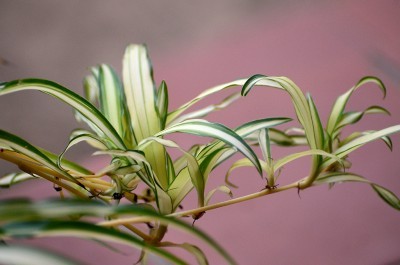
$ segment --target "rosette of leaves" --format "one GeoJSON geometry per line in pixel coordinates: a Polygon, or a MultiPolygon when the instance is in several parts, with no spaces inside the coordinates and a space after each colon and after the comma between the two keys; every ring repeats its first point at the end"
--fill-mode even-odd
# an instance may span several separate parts
{"type": "MultiPolygon", "coordinates": [[[[361,79],[349,91],[338,97],[333,106],[325,127],[321,121],[319,114],[311,95],[305,95],[295,83],[286,77],[270,77],[262,75],[255,75],[247,80],[242,89],[242,95],[246,96],[256,85],[276,88],[287,92],[291,98],[300,126],[299,128],[291,128],[286,131],[282,131],[272,128],[265,128],[248,136],[246,140],[250,141],[255,145],[260,145],[263,157],[260,161],[265,172],[267,181],[266,190],[276,192],[295,187],[300,191],[314,185],[328,184],[332,187],[335,183],[350,182],[368,183],[387,204],[400,211],[400,200],[393,192],[373,182],[358,174],[350,172],[351,163],[348,159],[348,154],[370,142],[380,139],[392,150],[392,141],[389,135],[400,132],[400,124],[379,130],[369,130],[361,132],[357,131],[343,137],[342,132],[344,128],[360,121],[364,116],[372,114],[391,114],[388,110],[380,106],[373,105],[362,111],[345,111],[346,106],[352,94],[364,85],[370,83],[377,85],[385,98],[386,88],[381,80],[372,76],[368,76],[361,79]],[[278,190],[276,183],[281,169],[285,164],[305,156],[312,156],[312,163],[309,175],[278,190]],[[283,146],[308,146],[310,150],[294,153],[279,159],[274,159],[271,150],[271,143],[283,146]]],[[[234,186],[228,179],[231,172],[236,168],[246,166],[252,166],[248,159],[244,158],[231,165],[226,176],[226,180],[229,185],[234,186]]]]}
{"type": "MultiPolygon", "coordinates": [[[[231,194],[227,186],[216,187],[205,195],[205,188],[211,171],[234,153],[239,152],[251,161],[261,174],[262,169],[257,156],[243,138],[261,128],[268,128],[290,121],[288,118],[269,118],[248,123],[235,130],[218,123],[214,123],[201,119],[209,113],[227,106],[239,97],[238,93],[233,93],[221,102],[188,113],[184,112],[197,102],[222,90],[244,84],[245,80],[236,81],[208,89],[192,100],[171,112],[168,108],[168,88],[164,81],[156,88],[153,76],[153,72],[146,47],[142,45],[129,45],[126,50],[123,60],[123,74],[121,80],[110,66],[104,64],[91,68],[91,74],[84,79],[85,98],[52,81],[37,79],[23,79],[0,84],[0,95],[27,90],[36,90],[54,97],[72,107],[78,120],[87,124],[88,129],[77,129],[72,132],[69,144],[61,154],[57,155],[29,143],[25,140],[11,133],[1,130],[0,134],[1,158],[17,165],[21,172],[9,174],[0,179],[0,186],[5,187],[34,178],[44,179],[53,183],[56,190],[63,199],[68,194],[81,199],[94,200],[108,204],[123,199],[136,204],[145,204],[161,216],[174,213],[188,193],[194,189],[197,194],[199,207],[203,207],[217,190],[231,194]],[[81,142],[86,142],[98,150],[95,154],[110,155],[111,163],[95,173],[78,164],[62,158],[68,149],[81,142]],[[207,144],[196,144],[189,150],[184,150],[176,143],[163,137],[172,133],[183,133],[208,137],[214,140],[207,144]],[[173,161],[169,153],[169,149],[177,149],[183,154],[173,161]],[[137,188],[139,184],[146,187],[143,192],[137,188]]],[[[141,223],[152,223],[148,233],[139,230],[131,222],[125,225],[145,243],[158,248],[171,221],[161,221],[148,215],[141,223]]],[[[192,245],[175,244],[198,256],[201,264],[206,261],[202,252],[192,245]]],[[[47,220],[47,210],[45,214],[38,214],[37,219],[47,220]]],[[[193,219],[197,219],[204,213],[200,212],[193,214],[193,219]]],[[[233,262],[227,254],[220,251],[228,261],[233,262]]],[[[138,245],[146,254],[149,248],[138,245]]],[[[110,215],[105,213],[104,218],[111,219],[110,215]]],[[[64,216],[70,216],[71,212],[66,212],[64,216]]],[[[118,215],[113,215],[112,219],[117,219],[118,215]]],[[[39,231],[38,235],[47,233],[39,231]]],[[[218,249],[217,244],[211,244],[218,249]]]]}
{"type": "MultiPolygon", "coordinates": [[[[175,217],[192,216],[195,221],[208,210],[290,189],[305,189],[317,184],[357,181],[370,184],[379,195],[394,208],[399,209],[399,200],[391,191],[346,170],[350,165],[347,154],[373,140],[383,139],[391,149],[390,134],[400,131],[400,124],[378,131],[356,132],[344,138],[341,133],[345,126],[358,122],[363,116],[373,113],[389,113],[385,108],[373,106],[361,112],[345,112],[346,103],[353,92],[365,83],[372,82],[377,83],[385,95],[386,90],[381,81],[373,77],[366,77],[348,92],[337,99],[325,129],[320,120],[316,107],[310,95],[305,95],[289,78],[258,75],[224,84],[208,89],[176,109],[170,110],[167,84],[163,81],[156,87],[153,77],[153,72],[146,47],[142,45],[129,45],[124,54],[122,80],[110,66],[104,64],[91,68],[91,74],[84,79],[85,98],[52,81],[37,79],[23,79],[0,84],[0,95],[27,90],[36,90],[52,96],[73,107],[77,120],[87,125],[87,129],[77,129],[72,132],[69,143],[61,154],[55,154],[38,147],[11,133],[0,130],[0,158],[16,164],[21,171],[0,178],[0,187],[6,187],[35,178],[46,180],[53,184],[62,199],[38,202],[26,200],[12,200],[0,203],[0,237],[4,239],[20,237],[67,235],[126,244],[143,250],[140,260],[145,264],[148,253],[155,254],[176,264],[188,263],[164,248],[179,247],[191,253],[199,264],[208,264],[207,258],[199,248],[191,244],[166,242],[164,238],[168,226],[183,230],[204,241],[224,257],[228,264],[235,264],[234,260],[212,238],[175,217]],[[287,92],[291,97],[300,127],[284,131],[274,127],[289,122],[291,118],[279,117],[249,121],[234,129],[202,119],[210,113],[228,106],[241,96],[233,90],[228,97],[218,103],[188,112],[198,101],[234,87],[242,86],[242,96],[246,95],[255,85],[280,89],[287,92]],[[208,203],[217,190],[232,195],[228,178],[231,171],[240,166],[254,166],[261,177],[267,180],[264,189],[249,195],[213,204],[208,203]],[[70,147],[85,141],[97,150],[95,154],[110,156],[110,163],[98,172],[91,172],[82,165],[66,160],[64,155],[70,147]],[[310,175],[285,186],[277,186],[278,174],[284,165],[303,156],[312,156],[310,175]],[[238,152],[244,157],[232,164],[227,174],[227,184],[216,187],[207,186],[209,176],[216,167],[238,152]],[[173,133],[182,133],[211,138],[207,144],[195,144],[188,150],[181,148],[179,144],[164,137],[173,133]],[[293,153],[281,159],[274,159],[271,150],[271,144],[286,146],[306,145],[310,150],[293,153]],[[177,211],[181,203],[192,190],[196,192],[198,204],[196,209],[177,211]],[[94,223],[85,217],[104,217],[105,221],[94,223]],[[262,157],[257,157],[251,145],[261,147],[262,157]],[[173,160],[170,150],[177,150],[182,155],[173,160]],[[137,224],[147,224],[149,229],[145,230],[137,224]],[[121,200],[131,204],[118,205],[121,200]],[[115,230],[122,225],[125,229],[115,230]]],[[[24,251],[31,262],[37,257],[37,264],[54,264],[54,255],[33,249],[8,246],[12,253],[24,251]]],[[[17,255],[5,255],[1,262],[20,262],[17,255]]],[[[70,264],[68,260],[60,258],[60,264],[70,264]]],[[[0,252],[7,251],[7,247],[1,247],[0,252]]]]}

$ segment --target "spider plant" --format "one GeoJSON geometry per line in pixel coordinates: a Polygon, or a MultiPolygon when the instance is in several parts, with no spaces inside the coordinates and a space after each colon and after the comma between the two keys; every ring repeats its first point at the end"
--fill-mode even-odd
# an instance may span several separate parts
{"type": "MultiPolygon", "coordinates": [[[[176,109],[170,111],[168,86],[163,80],[157,87],[154,81],[152,68],[146,47],[142,45],[129,45],[126,50],[123,60],[122,80],[109,65],[102,64],[91,68],[91,73],[84,80],[84,98],[54,82],[40,79],[21,79],[0,84],[0,95],[27,90],[36,90],[54,97],[71,106],[78,121],[86,124],[86,128],[74,130],[64,151],[59,154],[55,154],[34,145],[11,133],[0,130],[0,158],[16,164],[21,171],[0,178],[0,187],[8,188],[18,183],[37,178],[52,182],[60,198],[36,202],[25,199],[13,199],[0,202],[0,237],[4,240],[17,237],[32,237],[66,235],[122,243],[142,250],[140,260],[145,264],[148,253],[152,253],[177,264],[187,264],[187,262],[164,248],[179,247],[191,253],[199,264],[208,264],[206,256],[198,247],[188,243],[179,244],[163,240],[168,227],[175,227],[203,240],[224,257],[228,264],[235,264],[233,258],[217,243],[203,232],[178,218],[191,215],[194,220],[199,219],[206,211],[290,189],[304,190],[315,185],[355,181],[369,184],[385,202],[396,209],[400,210],[400,201],[391,191],[357,174],[348,171],[351,164],[348,160],[349,153],[371,141],[382,139],[392,149],[392,143],[389,135],[400,131],[400,124],[376,131],[355,132],[346,137],[342,137],[343,128],[359,121],[365,116],[373,113],[389,114],[385,108],[374,105],[362,112],[346,112],[345,108],[351,94],[366,83],[375,83],[385,96],[386,88],[377,77],[364,77],[350,90],[336,100],[324,129],[311,95],[306,95],[288,78],[256,75],[248,79],[241,79],[208,89],[176,109]],[[241,96],[235,88],[242,87],[241,95],[246,96],[254,86],[284,90],[291,98],[299,124],[294,129],[284,130],[275,127],[293,121],[286,117],[271,117],[247,122],[233,129],[219,123],[215,123],[202,119],[210,113],[228,106],[241,96]],[[209,203],[212,196],[219,191],[233,197],[229,175],[234,168],[251,165],[266,182],[262,191],[213,204],[209,203]],[[63,158],[68,149],[81,142],[85,142],[97,150],[93,154],[110,156],[110,162],[97,172],[93,172],[82,165],[63,158]],[[312,156],[312,162],[309,175],[285,186],[278,186],[278,174],[284,165],[303,156],[312,156]],[[243,158],[231,164],[226,176],[226,183],[216,187],[209,187],[208,180],[212,171],[236,153],[240,153],[243,158]],[[187,150],[166,136],[175,133],[190,134],[211,139],[207,144],[195,144],[187,150]],[[188,112],[198,101],[216,94],[224,90],[231,90],[230,95],[219,103],[188,112]],[[294,153],[276,160],[271,151],[272,144],[283,146],[307,146],[308,150],[294,153]],[[197,208],[188,210],[179,210],[181,203],[192,190],[197,194],[197,208]],[[181,155],[173,160],[171,150],[177,150],[181,155]],[[104,221],[95,222],[87,217],[103,217],[104,221]],[[253,148],[260,148],[262,157],[257,156],[253,148]],[[149,225],[148,231],[137,225],[144,223],[149,225]]],[[[0,262],[19,262],[54,264],[54,255],[42,251],[12,246],[9,253],[25,252],[28,262],[20,261],[19,255],[4,255],[0,262]]],[[[60,257],[59,264],[74,264],[60,257]]],[[[4,252],[7,247],[1,247],[0,252],[4,252]]]]}

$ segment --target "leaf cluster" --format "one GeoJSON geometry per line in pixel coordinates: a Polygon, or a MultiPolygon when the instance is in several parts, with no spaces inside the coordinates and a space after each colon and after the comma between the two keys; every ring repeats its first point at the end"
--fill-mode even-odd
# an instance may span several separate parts
{"type": "MultiPolygon", "coordinates": [[[[21,79],[0,84],[0,95],[29,90],[36,90],[56,98],[73,108],[76,119],[87,126],[73,131],[68,144],[62,154],[55,154],[34,145],[14,134],[0,130],[0,158],[16,164],[21,171],[0,177],[0,187],[5,188],[36,178],[51,182],[61,199],[37,202],[17,199],[0,202],[0,237],[4,239],[19,237],[29,237],[67,235],[121,243],[140,249],[142,254],[139,261],[145,263],[149,254],[155,254],[176,264],[188,263],[164,248],[178,247],[190,252],[199,264],[208,264],[206,256],[198,247],[188,243],[165,242],[164,237],[168,227],[175,227],[201,239],[222,255],[229,265],[235,263],[231,256],[217,243],[207,235],[176,217],[191,216],[195,220],[199,219],[205,211],[290,189],[302,190],[317,185],[352,181],[369,184],[386,203],[399,211],[400,201],[393,192],[349,170],[351,165],[348,154],[374,140],[381,139],[392,149],[391,134],[400,132],[400,125],[374,131],[355,132],[343,137],[343,128],[358,122],[369,114],[389,114],[388,110],[380,106],[372,106],[363,111],[355,112],[346,111],[346,106],[352,94],[367,83],[375,83],[385,96],[386,88],[377,77],[365,77],[335,102],[327,122],[324,127],[311,95],[305,95],[295,83],[286,77],[273,77],[258,75],[224,84],[208,89],[176,109],[170,110],[168,85],[163,80],[157,87],[153,77],[153,71],[146,47],[142,45],[129,45],[124,54],[122,79],[109,65],[103,64],[91,68],[90,74],[84,80],[85,98],[54,82],[40,79],[21,79]],[[293,120],[286,117],[271,117],[247,122],[236,128],[230,128],[222,124],[203,119],[210,113],[227,107],[240,98],[240,94],[233,88],[242,86],[241,95],[246,96],[254,87],[279,89],[288,94],[293,104],[298,124],[285,129],[277,128],[293,120]],[[233,197],[232,187],[237,187],[228,178],[234,169],[245,166],[253,166],[266,183],[262,191],[210,205],[211,197],[218,191],[233,197]],[[96,173],[82,165],[63,158],[72,146],[85,142],[95,149],[94,155],[108,155],[111,162],[96,173]],[[284,165],[305,156],[312,156],[312,162],[309,174],[289,185],[278,187],[278,178],[284,165]],[[226,175],[226,183],[211,188],[208,181],[214,169],[238,152],[244,157],[232,163],[226,175]],[[187,151],[167,136],[176,133],[189,134],[212,139],[205,144],[194,144],[187,151]],[[190,112],[195,103],[228,89],[231,94],[220,102],[190,112]],[[308,147],[306,151],[294,152],[282,158],[276,158],[271,150],[272,145],[291,147],[300,145],[308,147]],[[180,211],[181,204],[193,189],[196,194],[198,207],[187,211],[180,211]],[[86,216],[105,218],[103,222],[94,222],[86,216]],[[172,159],[171,150],[176,150],[181,154],[176,159],[172,159]],[[260,148],[262,156],[257,156],[253,148],[260,148]],[[139,224],[147,224],[150,229],[144,230],[139,224]]],[[[22,251],[32,260],[36,259],[41,264],[54,264],[54,255],[42,251],[14,246],[0,247],[0,252],[12,253],[22,251]]],[[[0,255],[0,262],[18,262],[18,255],[0,255]]],[[[74,264],[60,257],[59,264],[74,264]]]]}

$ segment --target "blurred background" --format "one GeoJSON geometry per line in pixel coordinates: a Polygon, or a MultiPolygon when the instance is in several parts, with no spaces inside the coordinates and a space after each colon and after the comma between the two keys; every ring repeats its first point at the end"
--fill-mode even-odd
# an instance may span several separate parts
{"type": "MultiPolygon", "coordinates": [[[[227,0],[194,2],[182,1],[102,1],[0,0],[0,82],[29,77],[50,79],[65,86],[82,95],[82,80],[88,72],[88,67],[101,63],[108,63],[121,73],[121,62],[125,47],[130,43],[146,43],[150,50],[156,81],[166,80],[169,87],[171,108],[176,108],[209,87],[255,74],[284,75],[295,81],[303,90],[312,94],[323,120],[326,119],[335,98],[349,89],[364,75],[380,76],[388,88],[388,95],[384,102],[376,89],[361,89],[350,101],[349,109],[360,110],[375,104],[383,105],[391,111],[392,117],[369,117],[354,130],[377,129],[399,123],[400,111],[400,0],[373,1],[297,1],[227,0]]],[[[195,224],[212,235],[242,264],[400,264],[400,214],[382,202],[366,184],[342,184],[327,192],[327,187],[319,187],[301,192],[301,200],[294,190],[209,212],[195,224]]],[[[1,129],[14,133],[42,147],[59,154],[68,142],[69,133],[78,126],[69,107],[41,93],[23,92],[0,97],[0,119],[1,129]]],[[[395,151],[391,152],[380,142],[374,143],[354,153],[352,170],[400,194],[400,137],[396,134],[393,138],[395,151]]],[[[210,116],[210,120],[236,126],[247,120],[271,116],[295,116],[289,98],[282,92],[261,88],[226,110],[210,116]]],[[[131,264],[139,254],[131,251],[129,256],[116,254],[107,249],[86,250],[79,247],[74,250],[84,264],[131,264]]],[[[255,172],[250,170],[238,170],[232,178],[241,188],[233,194],[237,196],[260,190],[264,185],[255,172]]],[[[282,184],[307,175],[309,160],[305,159],[285,168],[281,177],[282,184]]],[[[69,158],[94,166],[90,148],[83,145],[70,150],[69,158]]],[[[65,252],[65,241],[59,242],[41,240],[38,245],[65,252]]],[[[32,182],[22,185],[31,185],[32,195],[52,188],[32,182]]],[[[223,183],[224,170],[220,170],[210,184],[215,186],[223,183]]],[[[14,166],[0,161],[0,174],[15,170],[14,166]]],[[[18,188],[14,191],[0,190],[0,196],[20,196],[18,188]]],[[[171,239],[187,241],[183,234],[171,234],[171,239]]],[[[221,264],[216,255],[211,254],[211,264],[221,264]]],[[[273,150],[278,157],[288,150],[273,150]]],[[[182,139],[183,144],[188,143],[188,139],[182,139]]]]}

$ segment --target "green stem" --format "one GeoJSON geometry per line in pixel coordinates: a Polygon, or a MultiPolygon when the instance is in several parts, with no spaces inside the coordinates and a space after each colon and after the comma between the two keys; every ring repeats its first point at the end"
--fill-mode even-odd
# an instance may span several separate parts
{"type": "MultiPolygon", "coordinates": [[[[280,192],[286,190],[295,188],[299,188],[299,182],[293,182],[291,184],[277,188],[273,189],[265,189],[259,192],[240,197],[206,206],[193,209],[170,214],[165,216],[173,217],[177,217],[188,216],[215,209],[242,202],[265,196],[271,194],[280,192]]],[[[98,225],[105,226],[115,226],[120,225],[137,223],[150,221],[151,219],[140,217],[133,217],[129,218],[123,218],[106,221],[98,223],[98,225]]],[[[160,235],[161,235],[167,231],[159,231],[160,235]]]]}
{"type": "Polygon", "coordinates": [[[298,182],[295,182],[288,185],[273,189],[266,189],[259,192],[254,193],[240,197],[225,201],[205,206],[185,211],[174,213],[168,215],[166,216],[177,217],[188,216],[202,212],[204,212],[215,209],[242,202],[254,199],[260,197],[290,189],[294,188],[298,188],[298,182]]]}

